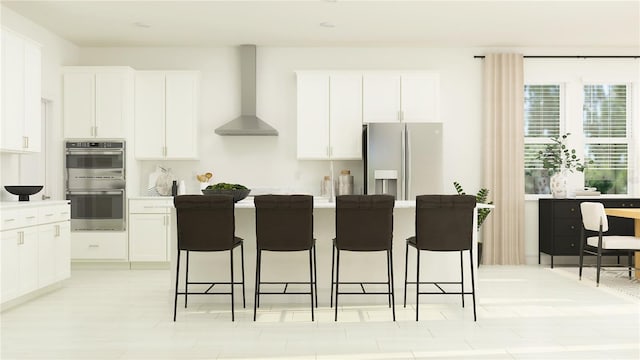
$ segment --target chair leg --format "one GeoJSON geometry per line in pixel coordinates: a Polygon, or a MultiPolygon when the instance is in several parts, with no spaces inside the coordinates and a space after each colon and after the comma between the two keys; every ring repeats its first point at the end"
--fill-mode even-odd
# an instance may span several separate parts
{"type": "Polygon", "coordinates": [[[175,323],[176,319],[177,306],[178,290],[179,273],[180,261],[180,255],[181,251],[179,249],[177,252],[176,273],[175,293],[174,294],[174,309],[173,320],[175,323]]]}
{"type": "Polygon", "coordinates": [[[256,255],[256,273],[255,277],[254,298],[254,313],[253,320],[256,321],[256,315],[259,298],[259,294],[260,274],[260,266],[261,258],[260,260],[261,250],[257,248],[256,255]]]}
{"type": "Polygon", "coordinates": [[[230,275],[231,279],[230,283],[231,293],[231,305],[232,321],[234,321],[235,320],[234,315],[234,279],[233,258],[233,250],[232,248],[229,252],[230,256],[230,275]]]}
{"type": "Polygon", "coordinates": [[[314,320],[314,282],[313,261],[313,248],[309,250],[309,272],[310,270],[309,277],[310,295],[311,305],[311,318],[313,322],[314,320]]]}
{"type": "Polygon", "coordinates": [[[629,279],[633,278],[632,277],[632,267],[633,269],[632,260],[632,253],[633,252],[629,251],[628,256],[628,265],[629,273],[628,271],[629,279]]]}
{"type": "Polygon", "coordinates": [[[395,312],[395,305],[394,286],[393,265],[393,257],[391,248],[388,252],[389,263],[390,275],[390,280],[391,286],[390,284],[391,294],[391,302],[393,321],[397,320],[396,319],[395,312]]]}
{"type": "Polygon", "coordinates": [[[473,253],[472,249],[471,248],[469,251],[470,257],[470,262],[472,289],[473,312],[474,314],[474,321],[477,321],[476,312],[475,288],[474,275],[473,253]]]}
{"type": "Polygon", "coordinates": [[[462,305],[463,309],[465,307],[464,300],[464,279],[463,260],[463,251],[460,251],[460,259],[461,279],[461,291],[462,305]]]}
{"type": "Polygon", "coordinates": [[[408,259],[408,250],[409,246],[407,241],[406,243],[405,250],[405,263],[404,282],[404,296],[403,307],[406,308],[407,290],[407,279],[408,259]]]}
{"type": "Polygon", "coordinates": [[[597,279],[597,286],[599,286],[600,273],[601,269],[601,259],[602,251],[601,247],[598,247],[597,256],[597,273],[596,277],[597,279]]]}
{"type": "Polygon", "coordinates": [[[317,280],[317,266],[316,247],[314,243],[313,250],[313,264],[314,270],[313,268],[314,274],[314,281],[313,279],[314,284],[315,300],[315,305],[317,309],[318,305],[318,299],[317,280]]]}
{"type": "Polygon", "coordinates": [[[330,293],[331,297],[330,302],[330,307],[333,307],[334,286],[334,276],[335,256],[335,247],[336,246],[332,245],[332,254],[331,273],[331,286],[330,293]]]}
{"type": "Polygon", "coordinates": [[[338,306],[339,286],[339,258],[340,250],[336,248],[336,280],[335,287],[336,285],[335,292],[335,310],[334,321],[337,321],[338,306]]]}
{"type": "Polygon", "coordinates": [[[188,286],[188,281],[189,261],[189,251],[186,251],[186,255],[185,278],[185,303],[184,307],[187,308],[187,304],[188,286]]]}
{"type": "Polygon", "coordinates": [[[416,321],[418,321],[419,317],[419,297],[420,293],[419,288],[419,276],[420,270],[419,272],[420,264],[420,250],[416,247],[417,253],[416,276],[416,321]]]}
{"type": "Polygon", "coordinates": [[[245,288],[245,280],[244,261],[244,256],[243,243],[240,244],[241,256],[241,266],[242,284],[242,288],[243,304],[243,308],[246,308],[245,288]]]}
{"type": "Polygon", "coordinates": [[[584,241],[585,243],[584,234],[584,228],[581,233],[580,243],[580,247],[579,266],[579,280],[581,280],[583,267],[584,253],[584,241]]]}
{"type": "Polygon", "coordinates": [[[387,260],[387,276],[388,296],[388,305],[390,309],[392,307],[392,303],[391,294],[392,293],[391,288],[392,290],[391,283],[391,271],[389,254],[389,250],[387,250],[387,260]]]}

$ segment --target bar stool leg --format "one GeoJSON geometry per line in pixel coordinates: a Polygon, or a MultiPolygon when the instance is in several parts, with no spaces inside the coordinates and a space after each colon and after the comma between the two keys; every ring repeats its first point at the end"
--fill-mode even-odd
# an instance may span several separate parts
{"type": "Polygon", "coordinates": [[[338,305],[339,285],[339,258],[340,250],[336,248],[336,281],[335,286],[336,284],[335,295],[335,312],[334,321],[337,321],[338,305]]]}
{"type": "Polygon", "coordinates": [[[229,252],[230,256],[230,275],[231,279],[230,284],[231,292],[231,303],[232,321],[234,321],[234,279],[233,258],[233,250],[232,248],[229,252]]]}
{"type": "Polygon", "coordinates": [[[387,250],[386,253],[387,273],[387,277],[388,295],[388,305],[390,309],[392,305],[391,292],[391,270],[390,263],[389,250],[387,250]]]}
{"type": "Polygon", "coordinates": [[[419,281],[419,277],[420,269],[419,271],[420,265],[420,250],[416,248],[417,252],[416,276],[416,321],[418,321],[419,317],[419,297],[420,293],[419,288],[420,283],[419,281]]]}
{"type": "Polygon", "coordinates": [[[461,277],[461,289],[462,305],[463,309],[465,307],[464,300],[464,279],[463,260],[463,251],[460,251],[460,259],[461,277]]]}
{"type": "Polygon", "coordinates": [[[393,265],[393,260],[392,249],[388,250],[389,266],[390,271],[391,295],[392,310],[393,320],[394,321],[396,320],[395,311],[395,300],[394,291],[395,293],[394,286],[393,265]]]}
{"type": "Polygon", "coordinates": [[[334,286],[334,280],[335,254],[335,245],[332,245],[332,254],[331,273],[331,287],[330,291],[331,291],[330,307],[333,307],[334,286]]]}
{"type": "Polygon", "coordinates": [[[474,275],[473,253],[473,252],[471,248],[469,251],[470,257],[470,262],[472,289],[473,310],[474,316],[474,321],[477,321],[476,312],[475,288],[474,275]]]}
{"type": "Polygon", "coordinates": [[[188,288],[188,281],[189,261],[189,251],[186,251],[186,255],[185,280],[185,306],[183,307],[187,308],[187,304],[188,288]]]}
{"type": "Polygon", "coordinates": [[[314,243],[313,250],[313,256],[314,276],[314,283],[315,299],[315,303],[316,309],[318,306],[318,299],[317,280],[317,266],[316,247],[314,243]]]}
{"type": "Polygon", "coordinates": [[[407,290],[407,279],[408,259],[408,250],[409,246],[407,241],[405,249],[405,264],[404,283],[404,302],[403,307],[406,308],[407,290]]]}
{"type": "Polygon", "coordinates": [[[256,321],[256,316],[257,308],[259,300],[259,295],[260,273],[261,251],[260,249],[257,249],[256,258],[256,271],[254,293],[254,313],[253,320],[256,321]]]}
{"type": "Polygon", "coordinates": [[[242,241],[240,244],[241,254],[241,266],[242,284],[242,288],[243,304],[243,308],[246,308],[245,291],[245,280],[244,261],[244,252],[243,248],[244,248],[242,241]]]}
{"type": "Polygon", "coordinates": [[[181,251],[179,249],[177,252],[176,273],[176,280],[174,298],[174,309],[173,320],[175,323],[176,319],[177,306],[178,290],[179,273],[180,261],[180,255],[181,251]]]}
{"type": "Polygon", "coordinates": [[[314,320],[314,282],[313,261],[313,248],[309,250],[309,272],[310,270],[309,279],[310,292],[311,308],[311,318],[313,322],[314,320]]]}

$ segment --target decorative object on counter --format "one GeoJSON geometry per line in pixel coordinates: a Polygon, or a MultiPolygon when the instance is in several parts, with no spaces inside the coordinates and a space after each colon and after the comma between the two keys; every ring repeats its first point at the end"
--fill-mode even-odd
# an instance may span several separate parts
{"type": "Polygon", "coordinates": [[[202,190],[206,188],[210,185],[209,182],[212,178],[214,173],[208,172],[205,173],[200,175],[198,173],[196,176],[197,179],[200,184],[200,189],[202,190]]]}
{"type": "Polygon", "coordinates": [[[158,194],[164,196],[170,196],[172,193],[172,184],[175,178],[170,168],[166,168],[158,167],[161,171],[157,178],[155,188],[158,194]]]}
{"type": "Polygon", "coordinates": [[[171,195],[173,196],[177,196],[178,194],[178,185],[176,180],[173,180],[171,190],[171,195]]]}
{"type": "Polygon", "coordinates": [[[186,186],[184,180],[180,180],[179,185],[178,183],[177,195],[184,195],[187,193],[186,190],[186,186]]]}
{"type": "Polygon", "coordinates": [[[598,179],[595,179],[587,181],[587,186],[588,186],[595,191],[598,191],[603,194],[607,194],[609,190],[613,187],[613,182],[610,180],[603,179],[597,180],[598,179]]]}
{"type": "Polygon", "coordinates": [[[323,197],[331,197],[332,189],[332,185],[331,178],[329,175],[325,175],[321,183],[321,194],[319,194],[323,197]]]}
{"type": "Polygon", "coordinates": [[[352,195],[354,186],[354,177],[350,174],[350,170],[342,170],[339,176],[338,181],[338,190],[337,195],[352,195]]]}
{"type": "MultiPolygon", "coordinates": [[[[478,208],[477,211],[477,232],[491,211],[491,208],[478,208]]],[[[493,201],[487,202],[487,198],[489,193],[489,190],[485,188],[481,188],[475,196],[476,198],[476,203],[479,203],[492,205],[493,201]]],[[[458,182],[454,181],[453,184],[459,196],[460,195],[466,195],[462,187],[458,182]]],[[[477,266],[479,266],[481,262],[482,256],[482,242],[478,240],[478,261],[477,266]]]]}
{"type": "Polygon", "coordinates": [[[37,193],[43,189],[43,185],[17,185],[15,186],[5,186],[5,189],[10,193],[14,195],[18,195],[18,201],[29,201],[29,196],[37,193]]]}
{"type": "Polygon", "coordinates": [[[219,184],[211,185],[207,186],[206,188],[201,190],[204,195],[219,195],[221,194],[232,195],[235,203],[242,200],[248,196],[251,190],[242,185],[238,184],[218,183],[219,184]]]}
{"type": "MultiPolygon", "coordinates": [[[[566,144],[566,140],[570,133],[566,133],[558,137],[551,137],[552,143],[546,145],[544,149],[537,154],[536,159],[542,161],[543,168],[546,169],[550,176],[550,187],[554,198],[566,198],[568,194],[567,187],[567,182],[568,172],[578,171],[583,172],[586,167],[576,155],[576,150],[568,148],[566,144]]],[[[593,161],[589,161],[591,164],[593,161]]]]}

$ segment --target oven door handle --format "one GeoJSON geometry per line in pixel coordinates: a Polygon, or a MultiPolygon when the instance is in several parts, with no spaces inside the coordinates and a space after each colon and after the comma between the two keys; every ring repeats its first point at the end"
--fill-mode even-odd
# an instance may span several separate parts
{"type": "Polygon", "coordinates": [[[115,195],[124,194],[124,190],[109,190],[111,191],[103,190],[97,190],[95,191],[68,191],[69,196],[70,195],[85,195],[100,194],[115,195]]]}
{"type": "Polygon", "coordinates": [[[94,151],[80,150],[73,150],[69,149],[68,151],[67,149],[67,153],[71,155],[120,155],[124,153],[124,151],[106,151],[98,150],[94,151]]]}

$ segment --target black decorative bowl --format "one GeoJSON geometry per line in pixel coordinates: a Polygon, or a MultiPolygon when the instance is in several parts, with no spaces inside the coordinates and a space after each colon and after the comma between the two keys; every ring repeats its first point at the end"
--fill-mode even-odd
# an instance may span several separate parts
{"type": "Polygon", "coordinates": [[[204,195],[232,195],[234,202],[240,201],[247,197],[251,190],[249,189],[205,189],[201,190],[204,195]]]}
{"type": "Polygon", "coordinates": [[[24,185],[20,186],[5,186],[5,189],[10,193],[14,195],[19,195],[19,201],[29,201],[29,196],[38,193],[44,187],[41,185],[35,185],[29,186],[24,185]]]}

